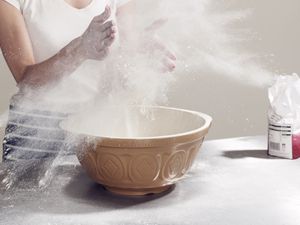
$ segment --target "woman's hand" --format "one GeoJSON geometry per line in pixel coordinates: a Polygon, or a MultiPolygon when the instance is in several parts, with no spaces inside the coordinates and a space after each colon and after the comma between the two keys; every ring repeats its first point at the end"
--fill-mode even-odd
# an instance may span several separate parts
{"type": "Polygon", "coordinates": [[[177,61],[175,54],[168,49],[159,39],[158,37],[147,38],[146,51],[150,54],[155,56],[159,59],[160,59],[162,65],[161,66],[161,71],[164,72],[172,72],[175,70],[176,66],[176,59],[177,61]]]}
{"type": "Polygon", "coordinates": [[[98,16],[94,17],[94,18],[85,32],[81,37],[81,51],[84,57],[90,59],[101,60],[107,56],[109,52],[109,47],[111,46],[115,39],[117,29],[113,21],[107,21],[111,14],[111,9],[107,6],[102,14],[98,16]]]}
{"type": "Polygon", "coordinates": [[[171,72],[175,70],[176,66],[176,57],[174,53],[170,51],[156,35],[156,31],[164,25],[167,21],[168,20],[160,19],[154,22],[148,27],[145,30],[145,34],[143,38],[145,43],[142,44],[144,45],[143,50],[147,53],[156,56],[160,59],[162,64],[162,69],[161,67],[162,72],[171,72]]]}

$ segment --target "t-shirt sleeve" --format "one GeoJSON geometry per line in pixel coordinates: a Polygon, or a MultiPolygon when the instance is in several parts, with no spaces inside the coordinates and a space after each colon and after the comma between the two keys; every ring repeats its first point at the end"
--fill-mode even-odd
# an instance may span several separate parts
{"type": "MultiPolygon", "coordinates": [[[[20,6],[22,5],[21,0],[3,0],[5,1],[13,6],[19,10],[21,10],[22,7],[20,6]]],[[[119,7],[129,2],[131,0],[116,0],[117,7],[119,7]]]]}
{"type": "Polygon", "coordinates": [[[20,0],[3,0],[5,1],[13,6],[19,10],[21,10],[21,5],[20,0]]]}
{"type": "Polygon", "coordinates": [[[117,7],[119,7],[129,2],[131,0],[118,0],[116,1],[117,7]]]}

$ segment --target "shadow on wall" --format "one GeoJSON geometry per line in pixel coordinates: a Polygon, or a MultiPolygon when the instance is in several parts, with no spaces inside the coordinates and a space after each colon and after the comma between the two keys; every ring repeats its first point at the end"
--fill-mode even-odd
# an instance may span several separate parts
{"type": "MultiPolygon", "coordinates": [[[[8,109],[9,102],[12,95],[17,92],[16,83],[13,77],[10,72],[8,67],[4,59],[1,50],[0,52],[0,115],[5,111],[8,109]]],[[[1,127],[1,123],[0,125],[1,127]]]]}
{"type": "Polygon", "coordinates": [[[4,59],[1,50],[0,52],[0,162],[2,162],[2,154],[3,150],[2,141],[4,137],[5,127],[5,121],[3,121],[5,116],[3,116],[4,112],[8,110],[8,108],[11,96],[17,91],[16,84],[16,83],[13,77],[10,72],[8,67],[4,59]]]}
{"type": "Polygon", "coordinates": [[[0,126],[0,164],[2,161],[3,150],[2,141],[4,137],[5,129],[5,127],[4,126],[0,126]]]}

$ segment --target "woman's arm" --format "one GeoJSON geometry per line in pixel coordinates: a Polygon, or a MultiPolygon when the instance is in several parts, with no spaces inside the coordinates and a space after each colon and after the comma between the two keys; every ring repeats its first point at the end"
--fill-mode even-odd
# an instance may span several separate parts
{"type": "Polygon", "coordinates": [[[93,19],[88,28],[82,36],[75,39],[62,49],[55,55],[48,59],[40,63],[36,63],[34,57],[31,43],[22,14],[15,8],[9,4],[1,0],[0,1],[0,19],[1,23],[0,28],[0,46],[6,61],[19,87],[28,86],[32,88],[37,88],[49,85],[54,84],[63,77],[72,73],[85,59],[96,59],[101,60],[107,55],[109,46],[113,43],[116,29],[111,21],[105,22],[110,16],[110,10],[107,6],[105,12],[93,19]]]}

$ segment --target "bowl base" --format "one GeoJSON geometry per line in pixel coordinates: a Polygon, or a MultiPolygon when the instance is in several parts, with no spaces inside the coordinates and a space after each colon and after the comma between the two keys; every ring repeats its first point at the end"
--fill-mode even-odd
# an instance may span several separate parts
{"type": "Polygon", "coordinates": [[[171,184],[173,185],[169,185],[155,188],[143,189],[127,189],[112,187],[105,186],[104,185],[105,189],[114,194],[126,196],[142,196],[155,194],[159,194],[173,190],[175,186],[175,184],[171,184]]]}

